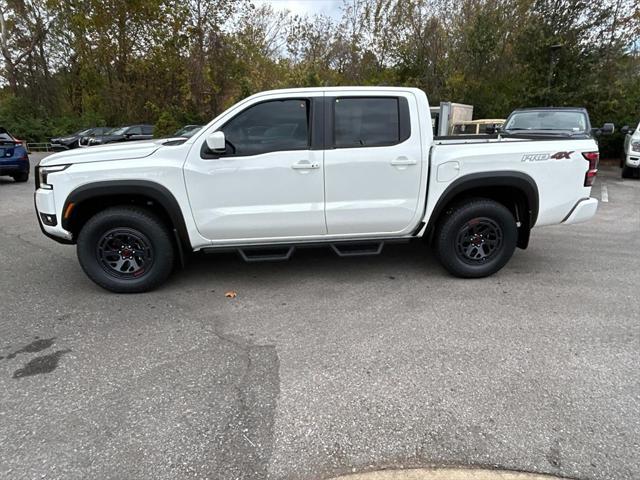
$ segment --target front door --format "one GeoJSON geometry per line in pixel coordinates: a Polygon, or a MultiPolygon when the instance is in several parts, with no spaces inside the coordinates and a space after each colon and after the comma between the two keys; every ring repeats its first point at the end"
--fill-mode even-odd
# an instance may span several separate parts
{"type": "Polygon", "coordinates": [[[312,149],[312,111],[316,107],[312,95],[302,98],[280,97],[277,93],[275,98],[256,100],[219,127],[215,125],[198,138],[190,152],[184,171],[188,193],[197,228],[204,237],[213,241],[254,241],[315,236],[327,234],[324,213],[323,153],[321,148],[312,149]],[[224,131],[227,144],[226,152],[220,154],[211,153],[206,146],[205,137],[216,130],[224,131]]]}

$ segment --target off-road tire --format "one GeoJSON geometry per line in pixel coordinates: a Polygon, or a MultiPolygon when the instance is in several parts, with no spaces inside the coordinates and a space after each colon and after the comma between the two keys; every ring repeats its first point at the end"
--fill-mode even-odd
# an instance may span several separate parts
{"type": "Polygon", "coordinates": [[[477,198],[466,200],[447,209],[439,222],[434,235],[435,254],[444,267],[453,275],[464,278],[477,278],[489,276],[500,270],[510,259],[516,247],[518,234],[516,221],[511,211],[503,205],[490,199],[477,198]]]}
{"type": "Polygon", "coordinates": [[[174,263],[174,248],[168,228],[156,215],[146,209],[135,207],[120,206],[108,208],[96,214],[87,221],[80,231],[77,240],[77,255],[81,266],[89,278],[102,287],[110,291],[120,293],[136,293],[149,291],[157,287],[165,281],[171,273],[174,263]]]}

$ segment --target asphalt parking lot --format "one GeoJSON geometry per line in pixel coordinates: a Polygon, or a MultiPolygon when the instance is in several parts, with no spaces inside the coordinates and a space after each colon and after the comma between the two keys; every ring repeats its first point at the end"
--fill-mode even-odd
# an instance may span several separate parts
{"type": "Polygon", "coordinates": [[[33,178],[27,185],[0,178],[0,478],[121,479],[322,479],[345,473],[385,467],[416,467],[434,465],[491,466],[585,479],[640,479],[640,180],[622,180],[616,167],[602,169],[592,195],[606,200],[591,223],[534,229],[529,250],[519,250],[502,272],[483,280],[458,280],[445,273],[422,244],[392,246],[376,257],[341,259],[324,250],[304,250],[285,263],[244,264],[234,254],[199,256],[158,291],[140,295],[115,295],[91,284],[78,265],[73,247],[58,245],[40,234],[33,208],[33,178]],[[237,298],[224,297],[232,289],[237,298]]]}

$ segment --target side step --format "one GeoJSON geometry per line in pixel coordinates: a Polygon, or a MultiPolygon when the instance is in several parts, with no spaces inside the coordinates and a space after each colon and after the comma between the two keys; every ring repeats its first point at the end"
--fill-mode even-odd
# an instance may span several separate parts
{"type": "Polygon", "coordinates": [[[360,256],[379,255],[382,251],[385,242],[381,241],[380,242],[354,243],[334,243],[330,244],[333,251],[340,257],[353,257],[360,256]]]}
{"type": "MultiPolygon", "coordinates": [[[[285,261],[291,258],[296,249],[296,245],[274,245],[272,246],[246,246],[227,250],[235,250],[245,262],[285,261]]],[[[330,246],[333,251],[340,257],[352,257],[378,255],[382,252],[385,241],[356,241],[352,242],[340,242],[308,245],[300,244],[297,246],[306,247],[330,246]]],[[[223,249],[218,250],[223,252],[223,249]]]]}
{"type": "Polygon", "coordinates": [[[280,261],[289,260],[295,251],[295,246],[285,246],[281,247],[250,247],[237,249],[237,251],[243,260],[247,262],[280,261]]]}

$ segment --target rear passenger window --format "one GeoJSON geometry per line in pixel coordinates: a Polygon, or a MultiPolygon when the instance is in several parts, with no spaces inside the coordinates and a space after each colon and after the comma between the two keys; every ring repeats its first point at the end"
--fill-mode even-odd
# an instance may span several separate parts
{"type": "Polygon", "coordinates": [[[399,99],[395,97],[381,97],[377,98],[358,97],[354,98],[336,98],[334,105],[334,143],[337,148],[386,146],[400,143],[400,116],[399,99]]]}

